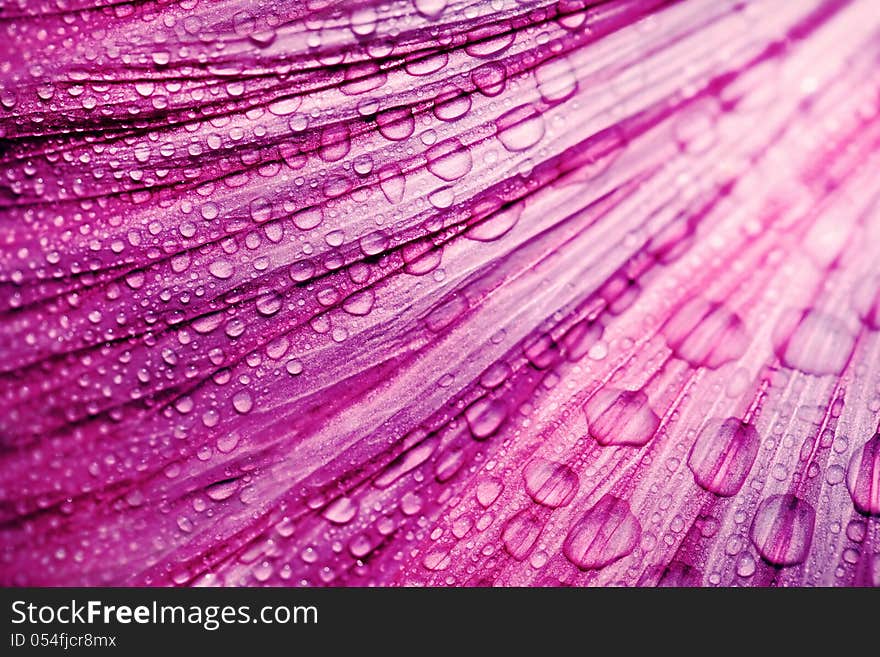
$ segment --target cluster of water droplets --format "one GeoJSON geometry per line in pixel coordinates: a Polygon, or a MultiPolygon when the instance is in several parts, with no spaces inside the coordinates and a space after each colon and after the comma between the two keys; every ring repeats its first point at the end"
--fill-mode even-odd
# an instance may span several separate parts
{"type": "Polygon", "coordinates": [[[0,8],[0,405],[1,583],[24,584],[880,585],[880,271],[873,256],[880,238],[878,43],[873,0],[743,1],[429,0],[95,4],[93,0],[21,1],[0,8]]]}

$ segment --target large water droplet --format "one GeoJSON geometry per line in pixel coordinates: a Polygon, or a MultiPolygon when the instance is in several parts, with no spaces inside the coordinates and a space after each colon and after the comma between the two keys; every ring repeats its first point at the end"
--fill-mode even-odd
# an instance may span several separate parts
{"type": "Polygon", "coordinates": [[[784,365],[812,375],[841,375],[849,362],[855,347],[856,336],[844,321],[836,317],[810,309],[802,311],[794,310],[784,314],[774,330],[774,340],[777,354],[784,365]]]}
{"type": "Polygon", "coordinates": [[[525,150],[537,144],[545,134],[545,126],[543,116],[531,104],[523,104],[507,112],[496,119],[497,135],[498,139],[507,150],[515,152],[525,150]]]}
{"type": "Polygon", "coordinates": [[[394,164],[389,164],[380,169],[378,173],[380,187],[383,193],[389,202],[393,204],[399,204],[404,196],[405,192],[406,182],[398,165],[394,164]]]}
{"type": "Polygon", "coordinates": [[[234,479],[217,482],[210,485],[205,491],[208,497],[215,501],[221,501],[229,498],[238,490],[239,484],[237,480],[234,479]]]}
{"type": "Polygon", "coordinates": [[[540,520],[528,510],[523,510],[513,516],[507,521],[502,532],[502,541],[505,548],[513,558],[522,561],[528,556],[539,537],[543,526],[540,520]]]}
{"type": "Polygon", "coordinates": [[[675,355],[696,367],[706,367],[714,369],[739,358],[744,354],[748,346],[749,339],[742,321],[739,316],[729,310],[722,304],[710,302],[698,296],[684,304],[672,315],[663,328],[667,343],[675,355]]]}
{"type": "Polygon", "coordinates": [[[346,298],[343,302],[343,309],[350,314],[360,316],[369,314],[373,306],[375,297],[372,289],[366,289],[355,293],[346,298]]]}
{"type": "Polygon", "coordinates": [[[536,69],[535,74],[539,90],[543,99],[548,102],[559,102],[568,98],[575,93],[577,86],[577,81],[575,73],[569,61],[564,58],[552,60],[541,65],[536,69]]]}
{"type": "Polygon", "coordinates": [[[481,398],[469,406],[465,412],[465,418],[474,437],[479,440],[485,439],[494,433],[501,425],[507,417],[507,407],[501,400],[481,398]]]}
{"type": "Polygon", "coordinates": [[[470,95],[457,87],[450,86],[443,89],[437,96],[434,101],[434,113],[437,118],[443,121],[451,122],[456,120],[467,114],[471,107],[471,100],[470,95]]]}
{"type": "Polygon", "coordinates": [[[348,497],[343,496],[337,499],[333,502],[324,510],[323,515],[326,519],[336,524],[345,524],[354,518],[358,511],[358,505],[355,501],[348,497]]]}
{"type": "Polygon", "coordinates": [[[811,544],[815,521],[815,511],[811,504],[791,494],[770,496],[759,505],[752,523],[750,533],[751,540],[762,557],[771,564],[779,566],[789,566],[799,564],[806,558],[811,544]]]}
{"type": "Polygon", "coordinates": [[[711,420],[700,432],[689,454],[687,463],[693,474],[695,481],[703,488],[720,496],[727,497],[734,495],[740,490],[750,471],[757,455],[760,443],[759,435],[753,426],[735,418],[711,420]]]}
{"type": "Polygon", "coordinates": [[[292,220],[295,226],[302,230],[309,230],[318,226],[323,220],[323,213],[319,207],[314,207],[301,210],[292,216],[292,220]]]}
{"type": "Polygon", "coordinates": [[[283,297],[277,292],[272,291],[259,297],[256,302],[257,311],[262,315],[266,317],[274,315],[280,311],[283,303],[283,297]]]}
{"type": "Polygon", "coordinates": [[[660,423],[660,419],[650,406],[647,395],[641,391],[633,391],[605,388],[596,393],[584,406],[590,435],[601,445],[627,445],[640,446],[645,444],[655,435],[660,423]]]}
{"type": "Polygon", "coordinates": [[[350,137],[348,125],[344,123],[338,123],[326,127],[322,130],[320,153],[321,158],[328,162],[334,162],[340,160],[346,156],[350,149],[350,137]]]}
{"type": "Polygon", "coordinates": [[[415,126],[414,119],[410,108],[406,107],[389,109],[379,113],[376,118],[380,134],[387,139],[393,141],[400,141],[409,138],[413,133],[415,126]]]}
{"type": "Polygon", "coordinates": [[[233,396],[232,401],[233,407],[238,413],[245,414],[251,411],[253,407],[253,398],[249,391],[239,391],[233,396]]]}
{"type": "Polygon", "coordinates": [[[439,17],[447,6],[447,0],[413,0],[413,4],[417,12],[430,19],[435,19],[439,17]]]}
{"type": "Polygon", "coordinates": [[[426,462],[437,448],[439,441],[435,438],[430,438],[406,451],[385,468],[375,479],[373,483],[378,488],[386,488],[401,477],[426,462]]]}
{"type": "Polygon", "coordinates": [[[499,54],[511,46],[515,39],[517,33],[504,20],[484,25],[471,30],[468,34],[469,43],[465,49],[468,54],[474,57],[490,58],[499,54]]]}
{"type": "Polygon", "coordinates": [[[454,181],[464,176],[472,169],[472,159],[469,151],[456,137],[439,143],[430,148],[426,153],[428,171],[445,181],[454,181]]]}
{"type": "Polygon", "coordinates": [[[211,262],[207,268],[211,274],[217,278],[223,280],[231,278],[235,270],[232,263],[225,259],[222,259],[211,262]]]}
{"type": "Polygon", "coordinates": [[[377,16],[375,7],[365,5],[354,10],[351,15],[350,24],[351,31],[358,37],[364,37],[370,35],[376,31],[377,16]]]}
{"type": "Polygon", "coordinates": [[[523,203],[516,203],[510,206],[505,207],[480,220],[467,230],[465,235],[468,239],[485,242],[497,240],[507,234],[518,222],[523,212],[523,203]]]}
{"type": "Polygon", "coordinates": [[[507,76],[506,70],[502,64],[492,62],[483,65],[474,70],[470,76],[475,86],[485,95],[491,97],[499,95],[504,89],[506,84],[507,76]]]}
{"type": "Polygon", "coordinates": [[[874,515],[880,514],[880,434],[876,434],[853,454],[849,463],[846,476],[847,486],[856,509],[862,513],[874,515]]]}
{"type": "Polygon", "coordinates": [[[575,472],[566,465],[558,462],[541,458],[536,458],[529,462],[523,470],[523,477],[527,493],[537,503],[552,508],[557,508],[569,504],[576,494],[579,487],[579,478],[575,472]]]}
{"type": "Polygon", "coordinates": [[[601,498],[597,504],[586,512],[571,528],[564,542],[563,551],[566,557],[581,569],[597,569],[602,568],[630,554],[638,544],[641,534],[641,525],[631,511],[627,502],[609,494],[601,498]]]}
{"type": "Polygon", "coordinates": [[[273,102],[268,107],[269,112],[278,116],[286,116],[295,112],[301,104],[301,99],[298,97],[289,97],[273,102]]]}

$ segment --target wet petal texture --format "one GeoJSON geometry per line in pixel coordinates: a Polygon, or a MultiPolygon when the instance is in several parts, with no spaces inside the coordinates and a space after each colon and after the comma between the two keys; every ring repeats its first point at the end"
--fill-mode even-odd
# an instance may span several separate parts
{"type": "Polygon", "coordinates": [[[504,586],[701,586],[880,585],[880,177],[880,21],[875,0],[343,0],[96,3],[92,0],[17,0],[0,9],[0,584],[504,586]]]}

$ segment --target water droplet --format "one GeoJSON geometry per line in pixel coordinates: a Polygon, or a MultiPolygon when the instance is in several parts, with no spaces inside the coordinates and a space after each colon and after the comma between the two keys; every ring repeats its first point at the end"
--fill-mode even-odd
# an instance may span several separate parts
{"type": "Polygon", "coordinates": [[[422,507],[422,498],[416,494],[410,491],[405,494],[401,500],[401,509],[405,515],[411,516],[420,512],[422,507]]]}
{"type": "Polygon", "coordinates": [[[487,508],[492,505],[501,493],[503,489],[503,483],[497,479],[490,478],[480,480],[477,485],[476,497],[481,506],[487,508]]]}
{"type": "Polygon", "coordinates": [[[659,427],[660,419],[650,406],[647,395],[643,392],[605,388],[596,393],[585,405],[584,409],[590,434],[600,445],[626,445],[641,446],[651,440],[659,427]]]}
{"type": "Polygon", "coordinates": [[[348,153],[350,149],[350,135],[348,125],[343,123],[329,125],[322,130],[321,137],[320,157],[327,162],[335,162],[344,158],[348,153]]]}
{"type": "Polygon", "coordinates": [[[296,282],[303,282],[313,278],[315,271],[315,267],[313,263],[307,260],[300,260],[292,264],[289,271],[289,274],[292,280],[296,282]]]}
{"type": "Polygon", "coordinates": [[[844,468],[836,464],[832,464],[826,469],[825,478],[826,482],[830,485],[836,485],[845,480],[845,472],[844,468]]]}
{"type": "Polygon", "coordinates": [[[529,462],[523,470],[523,477],[527,493],[537,503],[552,508],[557,508],[568,505],[573,499],[579,488],[579,478],[575,472],[565,464],[541,458],[536,458],[529,462]]]}
{"type": "Polygon", "coordinates": [[[504,21],[497,21],[472,29],[468,34],[469,43],[465,49],[469,56],[486,58],[496,56],[511,46],[516,36],[516,32],[504,21]]]}
{"type": "Polygon", "coordinates": [[[750,532],[750,538],[761,556],[771,564],[779,566],[789,566],[801,563],[807,556],[811,543],[815,521],[815,511],[811,504],[791,494],[770,496],[760,504],[754,517],[750,532]]]}
{"type": "Polygon", "coordinates": [[[350,553],[357,559],[361,559],[367,555],[372,549],[372,545],[369,539],[366,535],[361,534],[350,541],[349,548],[350,553]]]}
{"type": "Polygon", "coordinates": [[[377,16],[375,8],[369,5],[365,5],[354,10],[351,15],[350,23],[351,31],[357,36],[362,37],[370,35],[376,31],[377,23],[377,16]]]}
{"type": "Polygon", "coordinates": [[[543,137],[545,133],[545,126],[543,117],[531,104],[525,104],[512,109],[496,119],[497,135],[499,140],[506,149],[513,152],[523,151],[537,144],[543,137]]]}
{"type": "Polygon", "coordinates": [[[340,497],[330,504],[323,512],[323,517],[335,524],[345,524],[354,518],[358,511],[358,504],[350,498],[346,497],[340,497]]]}
{"type": "Polygon", "coordinates": [[[529,555],[540,535],[543,526],[540,520],[533,514],[527,510],[523,510],[511,517],[504,526],[501,537],[504,547],[511,556],[518,561],[522,561],[529,555]]]}
{"type": "Polygon", "coordinates": [[[294,96],[293,97],[285,98],[272,102],[268,107],[269,112],[277,116],[285,116],[295,113],[300,106],[301,102],[300,97],[294,96]]]}
{"type": "Polygon", "coordinates": [[[268,317],[274,315],[279,312],[282,306],[283,300],[282,296],[276,292],[269,292],[259,297],[256,302],[256,307],[259,314],[268,317]]]}
{"type": "Polygon", "coordinates": [[[472,81],[479,91],[486,96],[493,97],[499,95],[505,88],[507,77],[506,70],[502,64],[492,62],[483,65],[474,70],[471,75],[472,81]]]}
{"type": "Polygon", "coordinates": [[[447,0],[413,0],[413,4],[417,12],[429,19],[437,19],[445,9],[447,4],[447,0]]]}
{"type": "Polygon", "coordinates": [[[568,98],[574,94],[577,88],[577,81],[575,73],[569,61],[564,58],[552,60],[541,65],[536,69],[535,74],[539,90],[543,99],[548,102],[559,102],[568,98]]]}
{"type": "Polygon", "coordinates": [[[795,310],[787,312],[782,316],[775,329],[773,335],[776,353],[784,365],[808,374],[819,375],[841,375],[849,362],[855,347],[856,336],[843,321],[833,316],[810,309],[801,311],[795,310]]]}
{"type": "Polygon", "coordinates": [[[253,407],[253,399],[251,395],[248,391],[239,391],[233,396],[232,401],[233,407],[238,413],[245,414],[251,411],[253,407]]]}
{"type": "Polygon", "coordinates": [[[364,255],[371,256],[378,255],[387,249],[390,243],[390,239],[388,235],[382,231],[373,231],[360,239],[360,245],[364,255]]]}
{"type": "Polygon", "coordinates": [[[386,488],[401,477],[426,462],[436,449],[439,442],[436,438],[430,438],[406,451],[396,459],[381,473],[377,476],[373,483],[376,487],[381,489],[386,488]]]}
{"type": "Polygon", "coordinates": [[[387,200],[393,204],[397,204],[401,202],[404,196],[406,187],[406,181],[398,165],[394,164],[390,164],[382,167],[378,173],[380,187],[387,200]]]}
{"type": "Polygon", "coordinates": [[[218,437],[217,442],[217,448],[222,453],[230,453],[236,448],[240,439],[239,433],[233,432],[228,434],[218,437]]]}
{"type": "Polygon", "coordinates": [[[431,147],[426,153],[428,171],[445,181],[454,181],[464,176],[471,170],[472,162],[470,152],[456,137],[439,143],[431,147]]]}
{"type": "Polygon", "coordinates": [[[597,569],[602,568],[630,554],[638,544],[641,536],[641,526],[631,511],[627,502],[609,494],[600,499],[598,503],[583,514],[572,526],[564,542],[563,552],[570,561],[581,569],[597,569]]]}
{"type": "Polygon", "coordinates": [[[447,569],[451,562],[448,552],[444,550],[430,551],[423,559],[422,563],[425,568],[432,571],[441,571],[447,569]]]}
{"type": "Polygon", "coordinates": [[[750,577],[756,572],[756,560],[749,554],[744,552],[738,559],[736,569],[737,575],[741,577],[750,577]]]}
{"type": "Polygon", "coordinates": [[[716,369],[729,362],[739,359],[745,352],[750,341],[741,318],[721,304],[698,297],[689,301],[676,310],[662,328],[668,345],[676,356],[696,367],[705,367],[716,369]]]}
{"type": "Polygon", "coordinates": [[[415,122],[410,108],[405,107],[384,110],[377,115],[376,120],[381,135],[391,141],[401,141],[410,137],[413,133],[415,126],[415,122]]]}
{"type": "Polygon", "coordinates": [[[239,485],[238,481],[234,479],[228,480],[217,482],[208,486],[205,492],[209,498],[215,501],[221,501],[229,498],[237,492],[239,485]]]}
{"type": "Polygon", "coordinates": [[[443,121],[451,122],[456,120],[467,114],[471,107],[471,99],[469,94],[454,86],[450,86],[445,88],[437,96],[434,101],[434,113],[437,118],[443,121]]]}
{"type": "Polygon", "coordinates": [[[481,398],[470,405],[465,412],[465,418],[474,437],[480,441],[492,435],[501,425],[507,417],[507,406],[500,400],[481,398]]]}
{"type": "Polygon", "coordinates": [[[687,462],[696,482],[703,488],[720,496],[727,497],[735,495],[742,487],[756,458],[760,445],[760,437],[752,424],[746,424],[737,418],[728,418],[723,420],[713,419],[701,430],[689,454],[687,462]]]}
{"type": "Polygon", "coordinates": [[[499,239],[508,233],[518,222],[523,212],[524,206],[520,202],[501,209],[480,220],[467,230],[465,235],[468,239],[485,242],[493,241],[499,239]]]}
{"type": "Polygon", "coordinates": [[[455,194],[450,186],[446,186],[433,190],[428,196],[429,203],[439,210],[449,209],[454,203],[455,199],[455,194]]]}
{"type": "Polygon", "coordinates": [[[323,220],[323,216],[321,208],[317,207],[311,207],[299,211],[291,217],[295,226],[301,230],[310,230],[321,224],[323,220]]]}
{"type": "Polygon", "coordinates": [[[449,57],[446,52],[441,51],[432,53],[427,55],[419,53],[407,59],[405,66],[406,72],[414,76],[426,76],[434,74],[444,68],[448,64],[449,57]]]}
{"type": "Polygon", "coordinates": [[[366,289],[355,293],[346,298],[343,302],[343,309],[350,314],[358,316],[368,315],[372,309],[375,299],[374,292],[370,289],[366,289]]]}
{"type": "Polygon", "coordinates": [[[234,272],[234,267],[230,261],[222,259],[220,260],[216,260],[209,264],[208,268],[210,273],[217,278],[223,280],[231,278],[234,272]]]}
{"type": "Polygon", "coordinates": [[[880,514],[880,434],[876,434],[859,449],[855,451],[849,462],[846,475],[847,487],[850,493],[855,508],[862,513],[874,515],[880,514]]]}
{"type": "Polygon", "coordinates": [[[507,363],[503,362],[497,362],[490,366],[483,374],[480,379],[480,384],[488,389],[492,389],[496,388],[505,382],[512,372],[511,368],[507,363]]]}

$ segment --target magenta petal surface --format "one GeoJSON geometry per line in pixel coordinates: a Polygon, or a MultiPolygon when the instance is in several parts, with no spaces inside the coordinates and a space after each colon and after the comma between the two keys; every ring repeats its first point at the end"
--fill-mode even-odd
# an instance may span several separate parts
{"type": "Polygon", "coordinates": [[[875,0],[357,0],[136,2],[18,0],[0,8],[0,584],[182,586],[880,586],[880,14],[875,0]]]}

